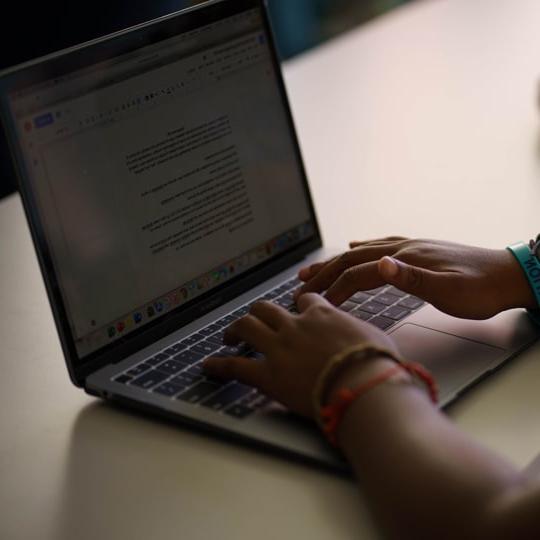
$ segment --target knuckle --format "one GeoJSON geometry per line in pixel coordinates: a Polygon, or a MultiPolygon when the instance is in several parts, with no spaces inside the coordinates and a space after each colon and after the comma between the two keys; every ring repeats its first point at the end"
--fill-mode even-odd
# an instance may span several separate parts
{"type": "Polygon", "coordinates": [[[352,285],[355,281],[356,280],[357,272],[355,267],[351,268],[349,268],[343,273],[341,277],[340,282],[348,286],[352,285]]]}
{"type": "Polygon", "coordinates": [[[416,253],[416,251],[414,247],[404,247],[406,248],[401,248],[398,252],[393,255],[394,258],[398,260],[406,263],[410,263],[414,258],[416,253]]]}
{"type": "Polygon", "coordinates": [[[352,263],[353,256],[353,252],[351,251],[347,251],[340,255],[337,260],[338,266],[341,268],[348,268],[352,263]]]}

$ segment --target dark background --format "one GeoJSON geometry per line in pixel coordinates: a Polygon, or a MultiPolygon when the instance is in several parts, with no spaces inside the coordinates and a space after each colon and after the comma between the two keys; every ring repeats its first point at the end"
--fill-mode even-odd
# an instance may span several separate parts
{"type": "MultiPolygon", "coordinates": [[[[0,70],[54,51],[104,35],[200,2],[202,0],[110,0],[106,3],[96,3],[83,0],[72,2],[54,0],[37,2],[9,1],[3,5],[0,21],[0,70]]],[[[269,7],[281,57],[287,59],[387,10],[410,0],[269,0],[269,7]]],[[[15,181],[3,133],[0,129],[0,198],[14,191],[15,181]]]]}

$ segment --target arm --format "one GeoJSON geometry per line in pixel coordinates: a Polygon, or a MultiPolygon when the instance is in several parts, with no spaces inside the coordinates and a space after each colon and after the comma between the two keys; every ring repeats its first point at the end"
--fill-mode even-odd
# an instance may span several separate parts
{"type": "MultiPolygon", "coordinates": [[[[338,432],[340,446],[353,468],[376,516],[392,538],[532,538],[540,527],[540,485],[459,431],[428,399],[424,391],[402,377],[400,381],[389,381],[359,397],[346,412],[338,432]]],[[[331,356],[351,345],[364,342],[395,350],[392,340],[379,330],[336,309],[326,300],[315,294],[301,294],[298,300],[299,315],[294,315],[269,302],[254,304],[249,315],[231,325],[226,335],[227,342],[247,341],[265,354],[265,360],[257,361],[245,358],[209,359],[205,367],[213,375],[240,380],[257,387],[298,414],[313,418],[311,395],[318,376],[331,356]]],[[[484,294],[496,294],[496,286],[505,290],[496,304],[486,300],[482,316],[513,306],[533,307],[527,283],[516,262],[504,252],[488,253],[475,247],[468,252],[461,246],[442,244],[438,249],[424,246],[414,266],[397,258],[400,273],[407,278],[400,287],[406,289],[409,270],[423,275],[410,283],[424,287],[425,295],[416,293],[439,305],[457,295],[455,273],[459,274],[460,291],[469,302],[477,300],[479,287],[484,294]],[[479,276],[483,276],[491,282],[482,288],[479,276]]],[[[345,386],[355,387],[387,369],[390,361],[386,357],[347,366],[333,382],[327,399],[330,403],[338,389],[345,386]]],[[[371,288],[387,281],[384,275],[388,246],[373,251],[362,251],[357,288],[371,288]]],[[[327,296],[334,299],[343,268],[331,268],[335,260],[300,272],[308,281],[306,291],[318,275],[327,275],[313,288],[327,291],[327,296]]],[[[354,292],[353,281],[345,280],[347,294],[354,292]]],[[[469,304],[459,297],[461,305],[466,309],[469,304]]]]}
{"type": "MultiPolygon", "coordinates": [[[[392,383],[383,385],[358,399],[351,407],[345,416],[338,432],[339,443],[354,470],[377,518],[391,538],[475,538],[506,539],[533,538],[540,527],[540,486],[515,469],[512,465],[476,443],[460,431],[440,412],[433,406],[423,391],[416,386],[392,383]]],[[[361,369],[347,375],[337,384],[353,386],[365,377],[361,369]]]]}

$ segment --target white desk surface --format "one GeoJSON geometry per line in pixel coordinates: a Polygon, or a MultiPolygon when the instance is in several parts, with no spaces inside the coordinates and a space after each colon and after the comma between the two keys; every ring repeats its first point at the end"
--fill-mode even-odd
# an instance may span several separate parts
{"type": "MultiPolygon", "coordinates": [[[[500,247],[516,239],[527,239],[540,228],[536,213],[540,196],[540,125],[537,105],[540,2],[536,0],[424,0],[388,15],[286,65],[285,74],[320,221],[328,244],[344,245],[347,240],[395,233],[443,238],[500,247]]],[[[352,481],[104,405],[70,385],[18,196],[0,202],[0,287],[2,363],[0,386],[0,539],[48,540],[144,538],[174,539],[305,538],[316,539],[376,538],[361,496],[352,481]]],[[[522,467],[540,451],[540,410],[540,350],[537,345],[463,399],[450,413],[462,428],[522,467]]]]}

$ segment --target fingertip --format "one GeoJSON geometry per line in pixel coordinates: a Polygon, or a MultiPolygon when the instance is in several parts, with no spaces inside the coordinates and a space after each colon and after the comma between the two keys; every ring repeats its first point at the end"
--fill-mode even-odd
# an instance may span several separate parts
{"type": "Polygon", "coordinates": [[[398,276],[400,268],[397,260],[389,256],[385,256],[380,259],[378,264],[379,272],[384,279],[388,281],[392,281],[398,276]]]}
{"type": "Polygon", "coordinates": [[[302,280],[303,281],[307,281],[305,280],[309,279],[310,271],[308,267],[306,267],[301,269],[300,269],[298,273],[298,278],[302,280]]]}

